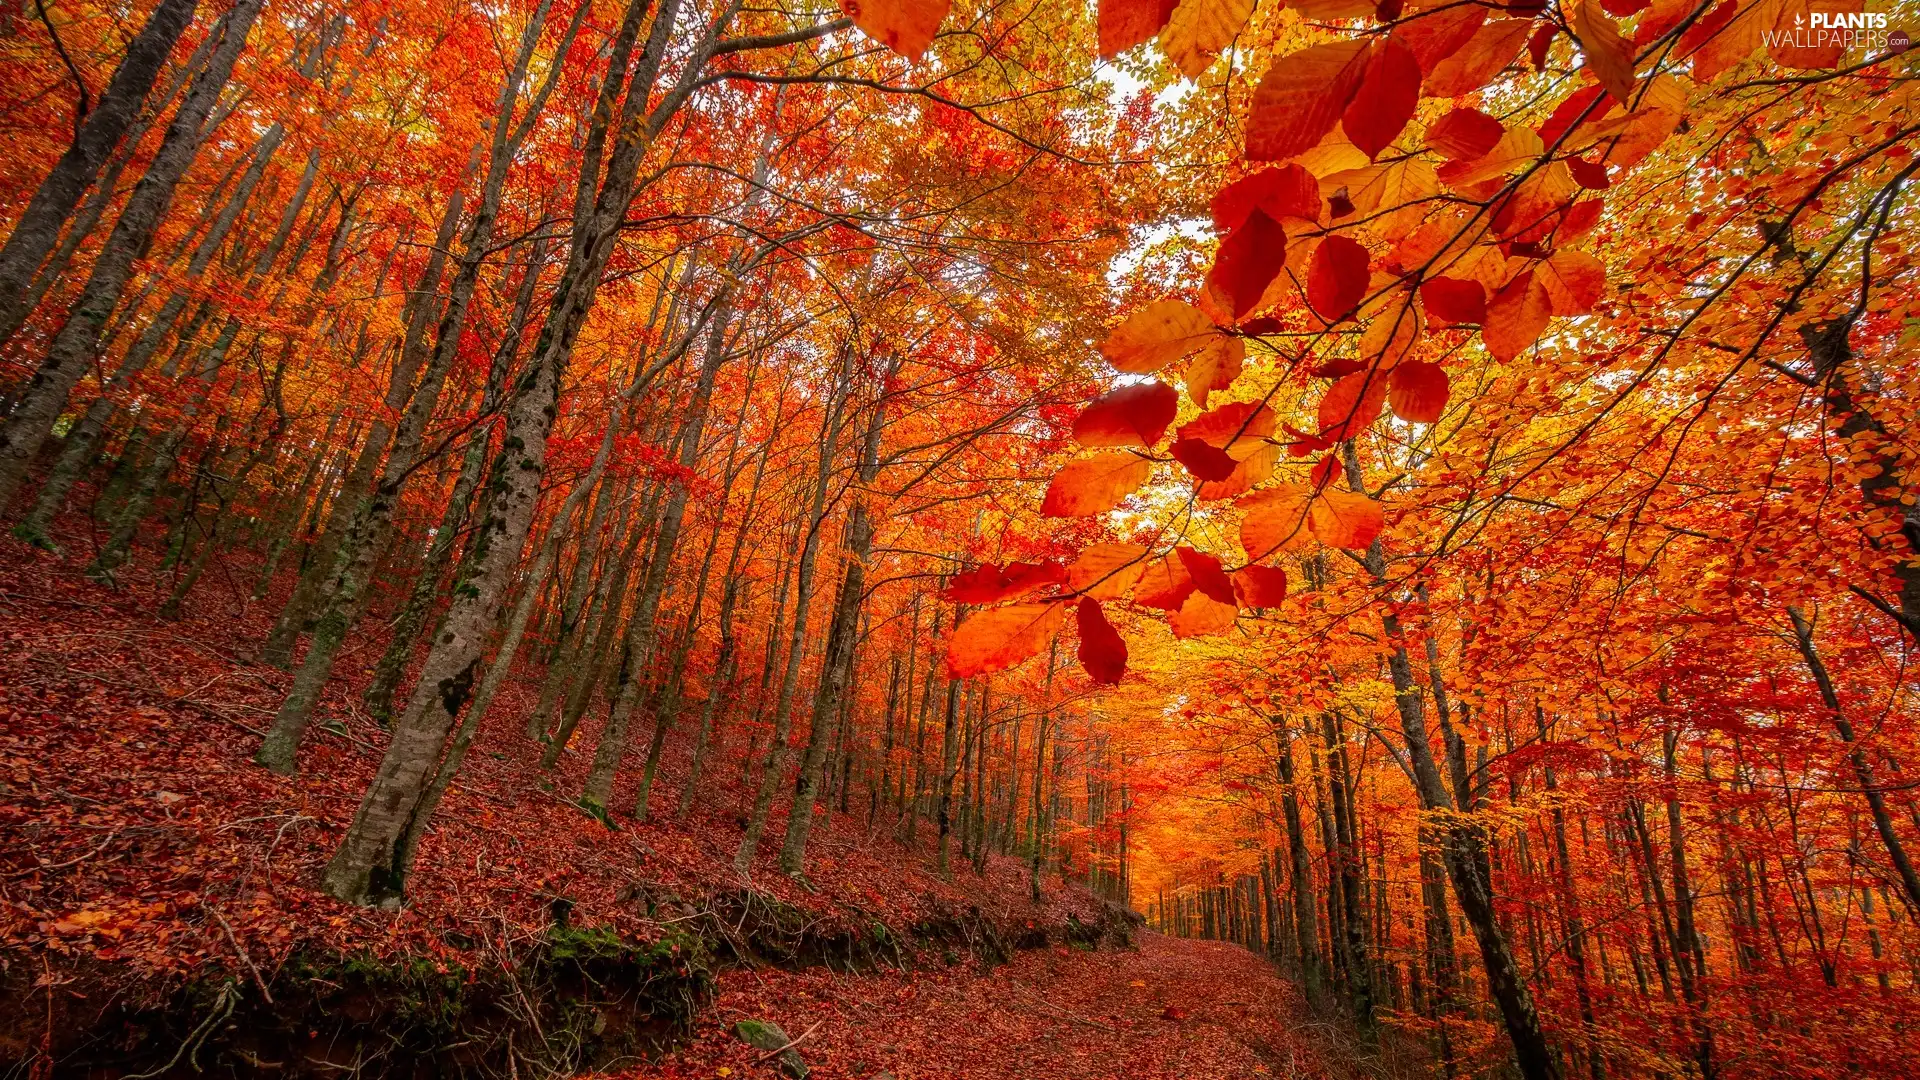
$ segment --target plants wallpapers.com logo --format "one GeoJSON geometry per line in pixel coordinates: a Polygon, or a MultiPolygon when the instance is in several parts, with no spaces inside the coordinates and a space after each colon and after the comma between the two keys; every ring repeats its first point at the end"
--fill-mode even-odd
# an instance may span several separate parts
{"type": "Polygon", "coordinates": [[[1849,54],[1861,50],[1870,56],[1905,52],[1911,45],[1910,35],[1903,29],[1890,29],[1888,13],[1860,11],[1811,11],[1794,15],[1792,27],[1763,31],[1764,43],[1770,48],[1815,49],[1839,49],[1849,54]]]}

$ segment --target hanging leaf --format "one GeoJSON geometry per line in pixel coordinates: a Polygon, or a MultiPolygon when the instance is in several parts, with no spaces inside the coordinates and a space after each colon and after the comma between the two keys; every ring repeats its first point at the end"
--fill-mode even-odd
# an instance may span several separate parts
{"type": "Polygon", "coordinates": [[[1239,496],[1270,478],[1283,452],[1283,447],[1277,444],[1263,442],[1255,445],[1249,453],[1238,461],[1233,472],[1222,481],[1202,483],[1197,490],[1196,497],[1202,501],[1211,501],[1239,496]]]}
{"type": "Polygon", "coordinates": [[[1127,373],[1148,374],[1201,348],[1215,334],[1212,322],[1197,308],[1180,300],[1164,299],[1138,309],[1110,333],[1100,346],[1101,354],[1117,369],[1127,373]]]}
{"type": "Polygon", "coordinates": [[[1215,636],[1231,632],[1237,619],[1237,608],[1232,601],[1222,602],[1203,592],[1196,590],[1187,596],[1178,610],[1169,615],[1169,624],[1176,638],[1183,639],[1200,636],[1215,636]]]}
{"type": "Polygon", "coordinates": [[[1125,642],[1106,619],[1098,602],[1090,597],[1081,597],[1076,610],[1079,638],[1078,657],[1082,667],[1095,683],[1116,684],[1124,673],[1128,658],[1125,642]]]}
{"type": "Polygon", "coordinates": [[[865,34],[910,59],[919,60],[930,45],[950,9],[950,0],[842,0],[842,9],[865,34]]]}
{"type": "Polygon", "coordinates": [[[1170,18],[1179,0],[1099,0],[1097,22],[1100,56],[1109,59],[1133,47],[1153,39],[1170,18]]]}
{"type": "Polygon", "coordinates": [[[1148,549],[1139,545],[1115,543],[1089,545],[1066,569],[1067,586],[1073,591],[1100,600],[1122,599],[1141,577],[1147,566],[1148,549]]]}
{"type": "Polygon", "coordinates": [[[1537,268],[1537,276],[1548,297],[1552,313],[1561,316],[1588,314],[1606,293],[1606,275],[1604,265],[1592,255],[1575,249],[1564,249],[1555,252],[1537,268]]]}
{"type": "Polygon", "coordinates": [[[1208,286],[1217,290],[1229,300],[1233,317],[1237,321],[1255,309],[1266,290],[1285,262],[1286,236],[1283,228],[1263,211],[1255,207],[1244,222],[1220,244],[1207,278],[1208,286]]]}
{"type": "Polygon", "coordinates": [[[1532,22],[1526,19],[1506,19],[1486,23],[1479,27],[1465,44],[1448,57],[1434,65],[1422,87],[1423,94],[1430,97],[1451,98],[1478,90],[1512,62],[1524,46],[1531,30],[1532,22]]]}
{"type": "Polygon", "coordinates": [[[1254,92],[1246,128],[1246,157],[1256,161],[1285,161],[1314,147],[1335,127],[1357,90],[1366,68],[1367,42],[1359,37],[1312,47],[1274,60],[1254,92]]]}
{"type": "Polygon", "coordinates": [[[1298,484],[1282,484],[1257,491],[1240,499],[1236,505],[1244,511],[1241,527],[1241,541],[1249,562],[1259,562],[1281,550],[1297,550],[1311,546],[1311,535],[1307,528],[1307,515],[1312,493],[1298,484]]]}
{"type": "Polygon", "coordinates": [[[944,600],[955,603],[988,604],[1048,584],[1067,581],[1066,570],[1058,564],[1049,562],[1035,563],[1016,562],[1009,565],[1003,570],[993,564],[986,564],[952,576],[939,595],[944,600]]]}
{"type": "Polygon", "coordinates": [[[1451,4],[1410,16],[1393,28],[1392,37],[1403,44],[1412,52],[1424,77],[1431,74],[1436,65],[1465,46],[1485,22],[1488,9],[1476,4],[1451,4]]]}
{"type": "Polygon", "coordinates": [[[1419,99],[1422,74],[1417,58],[1407,46],[1389,37],[1373,44],[1359,87],[1343,113],[1342,127],[1349,140],[1371,159],[1392,143],[1412,117],[1419,99]]]}
{"type": "Polygon", "coordinates": [[[1205,72],[1219,54],[1239,33],[1254,10],[1254,0],[1180,0],[1159,36],[1161,48],[1171,62],[1187,77],[1196,78],[1205,72]]]}
{"type": "Polygon", "coordinates": [[[1171,386],[1155,381],[1121,387],[1097,399],[1088,406],[1074,422],[1072,433],[1077,442],[1088,447],[1152,446],[1158,442],[1176,415],[1178,408],[1178,394],[1171,386]]]}
{"type": "Polygon", "coordinates": [[[1229,389],[1242,372],[1245,354],[1245,343],[1240,337],[1218,336],[1194,355],[1187,369],[1185,379],[1188,396],[1200,407],[1204,409],[1212,392],[1229,389]]]}
{"type": "Polygon", "coordinates": [[[1496,119],[1476,109],[1463,107],[1454,110],[1439,119],[1426,130],[1426,145],[1451,161],[1471,161],[1484,156],[1492,150],[1504,133],[1505,127],[1496,119]]]}
{"type": "Polygon", "coordinates": [[[1277,221],[1289,217],[1317,222],[1322,215],[1323,201],[1319,180],[1305,168],[1296,163],[1264,169],[1224,187],[1212,198],[1211,207],[1214,227],[1223,232],[1238,228],[1256,208],[1277,221]]]}
{"type": "Polygon", "coordinates": [[[1234,572],[1232,576],[1233,584],[1241,605],[1254,608],[1277,608],[1284,600],[1287,594],[1287,577],[1283,569],[1256,565],[1247,565],[1234,572]]]}
{"type": "Polygon", "coordinates": [[[1486,314],[1486,289],[1477,281],[1435,276],[1423,282],[1420,288],[1420,299],[1428,316],[1448,324],[1478,324],[1484,321],[1486,314]]]}
{"type": "Polygon", "coordinates": [[[947,657],[948,677],[958,679],[1005,670],[1018,664],[1042,650],[1059,630],[1064,619],[1065,605],[1061,603],[1026,603],[986,609],[973,614],[957,627],[950,642],[947,657]]]}
{"type": "Polygon", "coordinates": [[[1369,257],[1365,248],[1350,238],[1335,235],[1324,238],[1315,250],[1308,272],[1307,298],[1314,311],[1328,324],[1335,323],[1351,315],[1365,295],[1370,280],[1369,257]]]}
{"type": "Polygon", "coordinates": [[[1134,592],[1134,601],[1139,604],[1164,610],[1177,610],[1196,587],[1182,560],[1171,553],[1150,561],[1134,592]]]}
{"type": "Polygon", "coordinates": [[[1202,482],[1223,480],[1232,474],[1238,463],[1223,450],[1196,439],[1180,438],[1171,444],[1170,453],[1189,473],[1202,482]]]}
{"type": "Polygon", "coordinates": [[[1378,502],[1362,494],[1328,488],[1322,491],[1313,499],[1307,525],[1315,538],[1330,546],[1354,549],[1367,548],[1384,526],[1383,510],[1378,502]]]}
{"type": "Polygon", "coordinates": [[[1096,454],[1070,462],[1052,478],[1039,510],[1045,517],[1084,517],[1102,513],[1115,507],[1151,477],[1152,461],[1124,451],[1096,454]]]}
{"type": "Polygon", "coordinates": [[[1332,442],[1342,441],[1368,428],[1381,414],[1387,387],[1385,375],[1369,370],[1364,370],[1338,379],[1320,401],[1317,414],[1321,437],[1332,442]]]}
{"type": "Polygon", "coordinates": [[[1489,302],[1482,336],[1489,354],[1501,361],[1511,360],[1536,342],[1548,325],[1551,315],[1551,303],[1545,289],[1530,270],[1525,270],[1504,286],[1489,302]]]}
{"type": "Polygon", "coordinates": [[[1435,423],[1442,415],[1449,396],[1449,378],[1437,363],[1411,362],[1396,367],[1389,377],[1388,400],[1395,415],[1408,422],[1435,423]]]}
{"type": "Polygon", "coordinates": [[[1221,603],[1234,604],[1234,595],[1231,583],[1217,558],[1189,547],[1176,547],[1175,552],[1199,591],[1221,603]]]}
{"type": "Polygon", "coordinates": [[[1617,25],[1602,10],[1597,0],[1578,0],[1573,6],[1568,26],[1579,42],[1588,67],[1599,82],[1616,101],[1629,104],[1633,102],[1634,68],[1632,46],[1624,40],[1617,25]]]}
{"type": "Polygon", "coordinates": [[[1234,402],[1217,407],[1180,426],[1176,433],[1180,439],[1196,440],[1224,450],[1237,458],[1255,443],[1272,435],[1277,421],[1272,410],[1258,402],[1234,402]]]}

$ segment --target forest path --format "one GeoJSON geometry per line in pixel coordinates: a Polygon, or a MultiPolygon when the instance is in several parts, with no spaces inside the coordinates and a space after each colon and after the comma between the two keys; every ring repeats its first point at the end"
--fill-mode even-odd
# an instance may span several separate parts
{"type": "Polygon", "coordinates": [[[1269,965],[1235,945],[1142,933],[1137,950],[1089,952],[1065,947],[1021,952],[1011,963],[984,972],[975,964],[853,976],[816,969],[799,973],[739,970],[724,973],[717,1002],[702,1014],[692,1043],[659,1063],[618,1073],[623,1080],[659,1077],[760,1079],[780,1075],[773,1064],[731,1034],[736,1021],[771,1020],[783,1028],[818,1079],[870,1080],[888,1073],[897,1080],[985,1080],[1004,1077],[1148,1080],[1152,1078],[1313,1077],[1324,1075],[1299,1036],[1297,994],[1269,965]]]}

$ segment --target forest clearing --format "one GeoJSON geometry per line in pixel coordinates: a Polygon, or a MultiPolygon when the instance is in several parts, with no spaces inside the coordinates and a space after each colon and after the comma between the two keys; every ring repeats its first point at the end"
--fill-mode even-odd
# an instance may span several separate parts
{"type": "Polygon", "coordinates": [[[1404,1078],[1703,1080],[1920,1076],[1920,699],[1920,315],[1913,251],[1918,6],[1870,0],[820,0],[783,7],[696,0],[22,0],[0,24],[0,1066],[5,1078],[299,1077],[1404,1078]]]}

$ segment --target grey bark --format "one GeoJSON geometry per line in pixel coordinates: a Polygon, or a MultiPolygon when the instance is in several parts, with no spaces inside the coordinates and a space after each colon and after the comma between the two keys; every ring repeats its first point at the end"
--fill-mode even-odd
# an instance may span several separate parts
{"type": "Polygon", "coordinates": [[[135,187],[94,264],[88,280],[15,409],[0,430],[0,513],[11,501],[67,402],[72,389],[91,363],[108,320],[132,276],[135,262],[146,253],[180,179],[191,165],[202,143],[205,123],[227,83],[263,0],[238,0],[220,23],[221,44],[210,55],[207,67],[196,76],[146,173],[135,187]]]}
{"type": "Polygon", "coordinates": [[[81,124],[73,141],[36,190],[0,252],[0,344],[11,339],[31,311],[25,299],[34,273],[57,243],[61,229],[109,156],[133,123],[180,36],[193,19],[198,0],[161,0],[132,41],[97,103],[81,124]]]}

